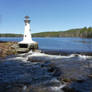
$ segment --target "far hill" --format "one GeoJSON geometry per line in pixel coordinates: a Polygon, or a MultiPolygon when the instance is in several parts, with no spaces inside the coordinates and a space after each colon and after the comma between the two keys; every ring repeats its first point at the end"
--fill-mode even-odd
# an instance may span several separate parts
{"type": "MultiPolygon", "coordinates": [[[[85,27],[84,28],[72,29],[65,31],[59,31],[53,32],[55,31],[49,32],[44,32],[36,33],[32,34],[32,37],[75,37],[88,38],[92,38],[92,27],[87,27],[89,28],[85,27]]],[[[21,37],[24,35],[22,34],[13,34],[7,33],[9,34],[0,34],[0,37],[21,37]]]]}
{"type": "Polygon", "coordinates": [[[22,37],[23,35],[24,34],[19,34],[7,33],[2,33],[1,35],[0,33],[0,37],[22,37]]]}
{"type": "Polygon", "coordinates": [[[66,31],[59,31],[53,32],[55,31],[49,32],[45,32],[35,33],[31,35],[34,37],[75,37],[88,38],[92,38],[92,27],[86,28],[88,27],[84,27],[84,28],[75,29],[71,29],[66,31]]]}

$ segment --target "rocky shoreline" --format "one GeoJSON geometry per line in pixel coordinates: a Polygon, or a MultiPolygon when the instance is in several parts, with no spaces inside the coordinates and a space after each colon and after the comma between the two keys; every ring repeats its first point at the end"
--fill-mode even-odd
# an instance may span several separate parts
{"type": "Polygon", "coordinates": [[[12,42],[0,41],[0,60],[2,58],[6,58],[6,57],[11,55],[15,55],[16,53],[15,49],[12,48],[13,43],[14,44],[18,44],[16,42],[12,42]]]}
{"type": "Polygon", "coordinates": [[[0,59],[0,92],[91,92],[92,90],[92,58],[91,53],[86,55],[82,52],[84,54],[79,53],[63,52],[55,51],[41,50],[41,52],[33,52],[31,51],[27,53],[16,54],[12,47],[11,46],[17,43],[11,42],[1,42],[0,44],[0,48],[1,52],[0,57],[4,59],[0,59]],[[8,55],[16,55],[14,56],[8,57],[8,55]]]}
{"type": "Polygon", "coordinates": [[[91,92],[92,88],[92,56],[88,56],[84,57],[79,55],[71,55],[65,56],[59,55],[49,55],[44,53],[36,52],[28,52],[30,53],[19,54],[15,57],[8,58],[3,60],[4,61],[0,62],[0,92],[91,92]]]}
{"type": "MultiPolygon", "coordinates": [[[[14,47],[14,45],[17,45],[17,42],[10,42],[4,41],[0,41],[0,59],[3,58],[5,58],[12,55],[16,55],[17,53],[17,52],[14,47]]],[[[43,49],[38,49],[41,50],[42,53],[44,53],[52,55],[65,55],[66,56],[72,54],[78,54],[85,55],[92,56],[92,52],[78,51],[71,51],[61,50],[57,50],[43,49]]]]}

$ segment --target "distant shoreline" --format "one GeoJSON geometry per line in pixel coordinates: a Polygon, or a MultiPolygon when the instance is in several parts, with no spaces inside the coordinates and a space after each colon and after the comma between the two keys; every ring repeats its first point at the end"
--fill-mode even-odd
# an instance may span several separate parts
{"type": "MultiPolygon", "coordinates": [[[[92,27],[87,27],[89,28],[85,27],[84,28],[80,28],[72,29],[64,31],[59,31],[45,32],[34,33],[33,32],[32,37],[74,37],[87,38],[92,38],[92,27]]],[[[1,32],[0,37],[23,37],[23,34],[7,33],[2,33],[1,32]]]]}

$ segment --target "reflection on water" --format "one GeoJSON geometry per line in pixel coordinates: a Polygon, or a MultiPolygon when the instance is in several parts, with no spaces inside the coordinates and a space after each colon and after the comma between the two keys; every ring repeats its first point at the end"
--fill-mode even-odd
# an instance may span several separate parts
{"type": "MultiPolygon", "coordinates": [[[[33,38],[33,40],[38,42],[39,44],[39,48],[42,49],[59,50],[74,51],[79,51],[92,52],[92,39],[82,38],[33,38]]],[[[10,37],[6,38],[5,37],[1,37],[0,40],[5,41],[17,41],[17,42],[22,40],[22,38],[20,37],[16,37],[18,38],[14,37],[10,37]]]]}

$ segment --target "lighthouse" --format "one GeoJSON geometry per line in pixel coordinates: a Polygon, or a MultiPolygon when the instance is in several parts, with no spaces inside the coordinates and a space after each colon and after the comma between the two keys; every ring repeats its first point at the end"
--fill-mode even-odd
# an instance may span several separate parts
{"type": "Polygon", "coordinates": [[[23,40],[19,42],[18,43],[19,47],[19,51],[25,50],[24,51],[26,50],[35,49],[39,48],[38,47],[38,43],[32,40],[31,30],[30,25],[31,20],[29,19],[30,17],[29,16],[25,16],[25,21],[24,19],[25,25],[24,31],[23,40]]]}

